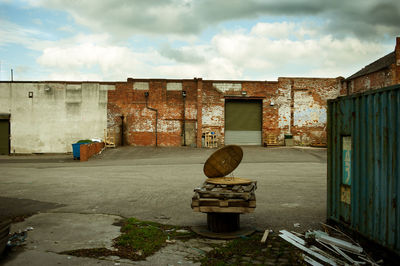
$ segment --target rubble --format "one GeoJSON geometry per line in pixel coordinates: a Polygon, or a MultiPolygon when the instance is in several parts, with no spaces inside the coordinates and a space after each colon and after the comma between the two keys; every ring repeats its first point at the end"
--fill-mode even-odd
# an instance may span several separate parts
{"type": "Polygon", "coordinates": [[[194,191],[195,193],[192,199],[208,198],[212,198],[216,197],[222,199],[234,199],[255,200],[255,191],[257,188],[257,181],[253,181],[249,184],[232,185],[220,184],[212,184],[204,182],[201,188],[195,188],[194,191]],[[217,193],[211,193],[213,192],[219,192],[217,193]]]}
{"type": "Polygon", "coordinates": [[[253,212],[256,205],[255,191],[257,187],[257,181],[252,181],[247,184],[213,184],[206,182],[199,188],[194,189],[194,195],[192,198],[192,202],[191,206],[194,211],[209,212],[228,212],[228,210],[241,213],[248,212],[253,212]]]}
{"type": "MultiPolygon", "coordinates": [[[[379,265],[371,259],[360,245],[336,228],[330,228],[335,230],[336,236],[331,235],[327,232],[316,230],[306,232],[304,235],[298,233],[294,234],[285,230],[281,230],[279,236],[283,239],[300,249],[308,255],[303,254],[304,261],[311,265],[319,265],[323,264],[336,265],[379,265]],[[341,239],[346,237],[346,240],[341,239]],[[351,243],[347,240],[351,240],[351,243]]],[[[331,226],[322,224],[327,228],[331,226]]]]}

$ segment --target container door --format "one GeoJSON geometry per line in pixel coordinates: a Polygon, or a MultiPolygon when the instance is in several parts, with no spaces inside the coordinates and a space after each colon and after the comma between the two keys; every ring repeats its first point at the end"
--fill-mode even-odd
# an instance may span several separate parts
{"type": "Polygon", "coordinates": [[[9,135],[10,132],[9,127],[9,120],[0,120],[0,155],[8,155],[10,150],[9,145],[9,140],[10,142],[9,135]]]}
{"type": "Polygon", "coordinates": [[[262,100],[227,100],[225,107],[225,145],[233,144],[242,145],[261,145],[262,141],[262,100]]]}

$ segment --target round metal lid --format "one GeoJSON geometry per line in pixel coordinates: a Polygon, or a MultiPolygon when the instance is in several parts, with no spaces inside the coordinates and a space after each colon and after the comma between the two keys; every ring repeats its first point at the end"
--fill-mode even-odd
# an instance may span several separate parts
{"type": "Polygon", "coordinates": [[[223,177],[219,178],[217,177],[215,178],[208,178],[206,181],[207,183],[221,185],[242,185],[251,184],[253,181],[249,179],[244,178],[232,177],[234,178],[227,177],[223,177]]]}
{"type": "Polygon", "coordinates": [[[223,177],[227,175],[233,171],[240,163],[243,157],[243,152],[240,146],[234,145],[228,145],[214,152],[207,160],[204,165],[203,171],[206,176],[210,178],[223,177]]]}

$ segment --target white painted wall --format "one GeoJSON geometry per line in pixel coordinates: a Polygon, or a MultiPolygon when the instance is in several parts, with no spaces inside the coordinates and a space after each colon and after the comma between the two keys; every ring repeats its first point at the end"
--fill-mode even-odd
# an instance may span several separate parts
{"type": "Polygon", "coordinates": [[[10,84],[8,83],[0,83],[0,113],[6,114],[10,114],[11,112],[11,100],[10,102],[11,97],[11,93],[10,84]]]}
{"type": "Polygon", "coordinates": [[[324,127],[326,124],[326,117],[327,109],[326,105],[323,105],[315,101],[312,96],[306,91],[296,91],[294,94],[294,106],[295,110],[294,115],[294,125],[302,127],[324,127]]]}
{"type": "Polygon", "coordinates": [[[11,152],[20,153],[60,153],[71,152],[72,148],[71,144],[81,139],[104,138],[104,130],[107,125],[107,90],[115,89],[115,85],[101,85],[98,83],[77,83],[73,84],[59,83],[0,83],[0,113],[10,113],[11,135],[11,152]],[[28,98],[29,92],[33,92],[33,98],[28,98]]]}
{"type": "Polygon", "coordinates": [[[234,91],[241,91],[242,87],[242,84],[240,83],[213,83],[213,87],[216,88],[219,92],[224,93],[231,90],[234,91]]]}

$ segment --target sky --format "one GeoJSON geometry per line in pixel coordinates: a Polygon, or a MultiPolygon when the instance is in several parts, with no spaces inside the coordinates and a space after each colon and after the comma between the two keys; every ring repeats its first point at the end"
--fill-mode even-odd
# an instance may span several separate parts
{"type": "Polygon", "coordinates": [[[400,0],[200,0],[0,0],[0,80],[10,80],[12,68],[14,72],[14,80],[124,81],[128,78],[191,78],[238,80],[276,80],[280,77],[348,77],[373,61],[393,51],[396,36],[400,36],[400,0]]]}

